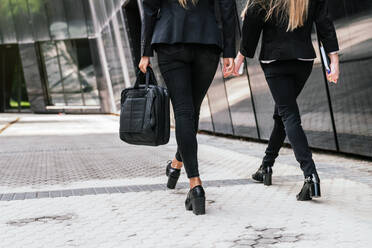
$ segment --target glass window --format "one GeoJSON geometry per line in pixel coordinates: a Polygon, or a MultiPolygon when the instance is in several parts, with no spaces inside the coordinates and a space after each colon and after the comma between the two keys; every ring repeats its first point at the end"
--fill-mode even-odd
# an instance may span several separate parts
{"type": "Polygon", "coordinates": [[[53,39],[68,39],[69,37],[68,28],[68,24],[66,18],[65,11],[64,2],[60,0],[47,0],[49,1],[45,1],[48,19],[49,21],[49,25],[50,33],[53,39]]]}
{"type": "Polygon", "coordinates": [[[114,94],[115,101],[118,105],[120,104],[121,92],[124,88],[124,79],[120,61],[118,53],[117,45],[113,33],[112,23],[110,21],[110,25],[106,26],[103,31],[102,35],[105,51],[110,77],[114,94]]]}
{"type": "MultiPolygon", "coordinates": [[[[247,69],[245,65],[242,68],[240,76],[231,78],[225,79],[226,92],[229,104],[231,116],[232,121],[235,135],[258,138],[257,128],[256,123],[255,116],[252,103],[253,101],[251,94],[250,86],[247,74],[247,69]]],[[[236,35],[236,45],[237,49],[239,48],[240,38],[240,33],[239,26],[241,25],[241,21],[237,26],[236,35]]],[[[238,12],[241,12],[242,7],[240,2],[237,3],[238,12]]],[[[239,20],[242,19],[238,17],[239,20]]]]}
{"type": "Polygon", "coordinates": [[[22,43],[33,42],[32,27],[30,24],[28,12],[28,4],[26,0],[10,0],[11,6],[11,12],[13,15],[14,22],[16,30],[17,38],[18,42],[22,43]]]}
{"type": "Polygon", "coordinates": [[[25,81],[23,75],[22,65],[20,59],[18,45],[9,45],[0,47],[0,112],[21,112],[25,108],[29,108],[30,104],[28,101],[28,97],[26,89],[25,81]]]}
{"type": "Polygon", "coordinates": [[[199,124],[199,128],[200,130],[204,130],[212,132],[214,132],[214,131],[211,114],[209,106],[209,100],[207,96],[206,96],[203,101],[201,106],[200,113],[199,124]]]}
{"type": "Polygon", "coordinates": [[[3,43],[7,44],[8,43],[16,43],[16,35],[12,12],[11,9],[10,1],[8,0],[0,0],[0,44],[3,43]]]}
{"type": "Polygon", "coordinates": [[[329,11],[334,21],[339,41],[340,49],[340,82],[336,85],[328,84],[331,96],[333,112],[340,151],[359,154],[361,155],[372,156],[372,74],[371,70],[372,66],[372,1],[368,0],[343,1],[333,0],[329,0],[329,11]]]}
{"type": "Polygon", "coordinates": [[[227,99],[225,87],[222,72],[222,68],[220,62],[214,79],[212,84],[207,93],[210,104],[209,103],[214,129],[214,131],[218,133],[229,134],[233,134],[233,129],[231,120],[230,116],[229,105],[227,99]]]}
{"type": "Polygon", "coordinates": [[[58,50],[59,61],[61,69],[61,73],[62,81],[63,86],[65,95],[66,95],[67,105],[83,105],[83,101],[80,82],[78,74],[79,74],[77,63],[76,53],[73,48],[70,41],[58,41],[56,43],[58,50]]]}
{"type": "Polygon", "coordinates": [[[88,37],[87,36],[87,27],[84,8],[81,0],[78,1],[74,0],[64,0],[64,4],[66,11],[66,18],[67,16],[69,34],[71,39],[82,38],[88,37]]]}
{"type": "Polygon", "coordinates": [[[48,27],[48,18],[47,20],[45,5],[43,0],[28,0],[29,11],[31,20],[33,25],[34,39],[34,40],[41,41],[49,40],[50,38],[48,27]]]}
{"type": "Polygon", "coordinates": [[[127,31],[128,32],[126,25],[128,25],[127,24],[124,19],[122,11],[118,11],[117,16],[121,38],[122,41],[125,58],[128,71],[130,80],[130,84],[134,84],[136,79],[136,72],[133,58],[132,49],[129,38],[127,31]]]}
{"type": "Polygon", "coordinates": [[[92,105],[99,106],[99,100],[96,79],[92,60],[90,52],[89,41],[85,39],[82,40],[52,41],[41,43],[41,47],[45,69],[47,76],[48,85],[47,86],[50,100],[52,105],[71,105],[75,106],[92,105]]]}

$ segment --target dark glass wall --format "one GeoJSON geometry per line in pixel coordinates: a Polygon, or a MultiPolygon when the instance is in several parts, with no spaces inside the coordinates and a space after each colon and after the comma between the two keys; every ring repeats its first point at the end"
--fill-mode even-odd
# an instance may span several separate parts
{"type": "Polygon", "coordinates": [[[25,85],[25,79],[24,81],[22,66],[19,49],[18,45],[2,45],[0,48],[0,112],[21,112],[23,109],[31,107],[28,98],[27,91],[25,85]]]}
{"type": "MultiPolygon", "coordinates": [[[[372,53],[372,2],[367,0],[347,1],[329,0],[329,11],[335,23],[340,44],[341,75],[339,85],[334,85],[326,82],[323,66],[319,54],[318,42],[315,27],[312,35],[313,43],[318,57],[314,62],[313,71],[298,100],[299,105],[302,116],[302,124],[307,136],[311,147],[363,155],[372,156],[372,89],[371,85],[372,71],[371,57],[372,53]]],[[[273,125],[273,116],[274,103],[258,60],[259,46],[254,59],[246,60],[246,67],[241,68],[240,77],[223,79],[221,73],[220,68],[203,104],[200,129],[218,133],[257,138],[268,141],[273,125]],[[211,118],[207,118],[210,111],[211,118]]],[[[245,6],[246,0],[236,0],[238,16],[245,6]]],[[[242,24],[240,17],[238,24],[242,24]]]]}
{"type": "Polygon", "coordinates": [[[343,0],[329,0],[330,6],[330,13],[334,20],[340,45],[340,71],[341,69],[340,81],[338,85],[329,84],[329,88],[331,95],[331,99],[340,151],[359,154],[368,156],[372,156],[372,1],[368,0],[355,0],[351,1],[343,0]]]}
{"type": "Polygon", "coordinates": [[[49,41],[40,43],[40,51],[42,55],[42,62],[46,76],[47,86],[47,95],[49,105],[54,106],[80,106],[99,105],[98,93],[93,63],[90,53],[89,42],[85,39],[83,40],[49,41]]]}

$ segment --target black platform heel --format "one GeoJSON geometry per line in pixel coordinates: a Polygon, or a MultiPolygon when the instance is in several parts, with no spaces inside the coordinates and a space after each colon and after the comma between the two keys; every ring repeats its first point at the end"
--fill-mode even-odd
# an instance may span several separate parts
{"type": "Polygon", "coordinates": [[[169,189],[173,189],[175,188],[177,183],[180,176],[180,173],[181,171],[182,170],[171,167],[172,161],[168,161],[168,163],[166,169],[166,175],[168,178],[167,186],[169,189]]]}
{"type": "Polygon", "coordinates": [[[271,167],[267,167],[263,174],[263,179],[264,185],[268,186],[272,185],[272,169],[271,167]]]}
{"type": "Polygon", "coordinates": [[[319,177],[317,173],[313,174],[312,175],[313,183],[311,188],[310,189],[310,196],[316,198],[317,198],[321,197],[320,182],[320,181],[319,177]]]}
{"type": "Polygon", "coordinates": [[[271,166],[267,166],[266,169],[262,164],[257,171],[257,172],[252,175],[252,179],[256,180],[254,181],[263,182],[264,184],[264,185],[268,186],[272,185],[272,172],[273,174],[272,168],[271,166]]]}
{"type": "Polygon", "coordinates": [[[320,181],[318,175],[316,174],[312,174],[312,175],[305,178],[304,184],[299,194],[296,196],[298,201],[305,201],[312,200],[313,196],[314,198],[318,198],[321,197],[320,185],[320,181]]]}
{"type": "Polygon", "coordinates": [[[206,198],[205,197],[205,193],[203,187],[200,185],[197,186],[190,190],[188,194],[185,202],[185,206],[186,210],[190,211],[192,210],[195,215],[204,215],[205,213],[205,202],[206,198]]]}

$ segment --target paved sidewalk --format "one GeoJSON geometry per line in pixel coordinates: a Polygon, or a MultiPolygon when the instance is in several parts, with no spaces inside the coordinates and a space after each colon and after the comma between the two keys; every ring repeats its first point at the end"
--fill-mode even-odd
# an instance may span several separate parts
{"type": "Polygon", "coordinates": [[[168,145],[156,148],[132,146],[122,143],[118,137],[118,117],[107,115],[54,115],[0,114],[0,129],[7,126],[0,136],[0,248],[29,247],[221,247],[370,247],[372,242],[372,163],[333,155],[314,154],[322,182],[322,198],[309,202],[297,202],[295,197],[302,185],[301,172],[290,149],[283,149],[274,170],[273,186],[266,187],[249,179],[260,163],[266,145],[203,135],[198,135],[200,170],[207,194],[207,215],[197,217],[183,208],[187,190],[187,180],[184,171],[176,190],[166,190],[165,162],[173,157],[176,147],[174,136],[168,145]],[[16,123],[6,125],[20,117],[16,123]]]}

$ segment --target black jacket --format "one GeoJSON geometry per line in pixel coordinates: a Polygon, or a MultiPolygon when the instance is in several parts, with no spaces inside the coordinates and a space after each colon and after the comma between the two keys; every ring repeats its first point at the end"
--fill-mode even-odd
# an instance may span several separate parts
{"type": "Polygon", "coordinates": [[[248,9],[244,19],[240,49],[241,54],[247,57],[253,58],[260,36],[263,31],[262,40],[262,45],[259,60],[287,60],[300,58],[311,59],[316,57],[311,38],[311,34],[314,21],[320,39],[327,53],[334,52],[339,50],[337,38],[334,26],[328,14],[327,0],[310,0],[307,20],[303,26],[292,31],[286,32],[288,22],[282,22],[278,21],[273,18],[265,23],[264,19],[266,12],[260,6],[255,5],[248,9]]]}
{"type": "Polygon", "coordinates": [[[141,46],[143,56],[153,56],[153,44],[166,43],[166,44],[185,43],[212,44],[219,46],[223,51],[223,57],[235,57],[236,53],[235,44],[236,15],[235,0],[201,0],[194,6],[191,0],[188,0],[187,9],[183,8],[177,0],[143,0],[144,17],[142,21],[141,46]],[[215,13],[215,1],[219,2],[222,24],[222,32],[219,27],[215,13]]]}

